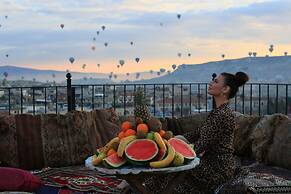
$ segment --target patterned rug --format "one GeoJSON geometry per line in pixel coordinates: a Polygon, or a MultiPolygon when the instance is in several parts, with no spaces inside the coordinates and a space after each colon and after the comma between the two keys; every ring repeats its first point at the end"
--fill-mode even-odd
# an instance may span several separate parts
{"type": "Polygon", "coordinates": [[[83,166],[73,166],[75,167],[53,168],[48,168],[40,171],[36,171],[32,172],[37,176],[40,177],[44,184],[45,188],[41,188],[38,193],[47,193],[44,191],[51,190],[59,190],[56,193],[64,193],[64,192],[60,192],[60,188],[61,189],[72,192],[65,192],[65,193],[110,193],[125,193],[128,188],[124,182],[124,181],[114,176],[105,174],[90,170],[83,166]]]}

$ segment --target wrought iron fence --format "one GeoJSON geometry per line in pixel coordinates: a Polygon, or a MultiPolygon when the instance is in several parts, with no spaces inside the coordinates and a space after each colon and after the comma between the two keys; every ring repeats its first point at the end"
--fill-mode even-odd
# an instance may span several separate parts
{"type": "MultiPolygon", "coordinates": [[[[87,111],[94,109],[113,108],[120,115],[129,115],[133,114],[134,108],[134,93],[139,87],[143,89],[146,97],[147,104],[152,114],[158,117],[180,117],[189,115],[195,113],[206,112],[212,110],[213,104],[213,98],[207,93],[208,83],[196,83],[142,84],[111,84],[77,85],[71,85],[71,76],[67,75],[67,86],[7,87],[0,87],[0,111],[10,112],[8,114],[17,114],[28,113],[32,114],[65,113],[73,109],[87,111]]],[[[255,114],[260,115],[278,113],[291,114],[291,84],[251,83],[250,83],[240,88],[240,90],[230,104],[233,109],[244,114],[255,114]]]]}

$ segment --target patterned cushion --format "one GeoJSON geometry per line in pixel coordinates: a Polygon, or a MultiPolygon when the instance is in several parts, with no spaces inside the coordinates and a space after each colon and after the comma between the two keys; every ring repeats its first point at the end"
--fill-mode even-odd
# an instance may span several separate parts
{"type": "Polygon", "coordinates": [[[4,167],[0,167],[0,191],[25,191],[29,192],[34,191],[40,187],[41,183],[40,179],[36,176],[27,171],[21,169],[4,167]]]}

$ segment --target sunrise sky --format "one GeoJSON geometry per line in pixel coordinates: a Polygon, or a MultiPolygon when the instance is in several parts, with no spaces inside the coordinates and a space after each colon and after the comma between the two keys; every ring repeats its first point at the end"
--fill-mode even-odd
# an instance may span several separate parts
{"type": "Polygon", "coordinates": [[[0,66],[9,65],[41,69],[66,70],[83,72],[122,73],[164,69],[171,70],[172,64],[196,64],[204,62],[222,60],[221,54],[225,54],[225,59],[245,57],[251,52],[258,52],[257,56],[274,55],[282,55],[286,52],[291,53],[291,0],[285,0],[154,0],[36,0],[0,0],[0,66]],[[268,49],[272,43],[275,50],[270,54],[268,49]],[[124,60],[125,64],[118,68],[119,60],[124,60]],[[73,64],[68,61],[72,56],[76,59],[73,64]],[[137,64],[136,60],[137,56],[140,60],[137,64]],[[176,14],[182,14],[179,19],[176,14]],[[104,24],[105,30],[100,29],[104,24]],[[60,24],[65,24],[62,29],[60,24]],[[106,41],[108,46],[103,46],[106,41]],[[177,54],[181,52],[181,58],[177,54]],[[86,64],[85,68],[81,67],[86,64]]]}

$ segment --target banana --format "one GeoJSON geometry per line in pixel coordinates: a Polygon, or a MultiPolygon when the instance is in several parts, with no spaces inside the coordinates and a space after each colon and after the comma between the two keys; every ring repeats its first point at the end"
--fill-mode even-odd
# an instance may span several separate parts
{"type": "Polygon", "coordinates": [[[127,145],[127,144],[136,139],[136,136],[135,135],[131,135],[131,136],[126,137],[121,140],[118,147],[117,151],[117,155],[120,157],[122,157],[125,149],[127,145]]]}
{"type": "Polygon", "coordinates": [[[111,149],[113,145],[113,144],[117,143],[121,142],[120,141],[119,137],[116,137],[112,139],[103,147],[96,150],[98,151],[96,152],[101,153],[107,153],[109,149],[111,149]]]}
{"type": "Polygon", "coordinates": [[[165,144],[163,139],[158,132],[154,132],[154,138],[159,147],[160,148],[166,150],[167,150],[167,148],[165,144]]]}
{"type": "Polygon", "coordinates": [[[149,165],[153,168],[162,168],[168,166],[174,159],[175,155],[175,151],[173,147],[166,141],[166,144],[168,148],[168,154],[163,160],[151,162],[150,163],[149,165]]]}
{"type": "Polygon", "coordinates": [[[95,154],[93,155],[92,160],[92,164],[95,166],[101,163],[104,158],[106,158],[106,153],[101,152],[98,156],[95,154]]]}

